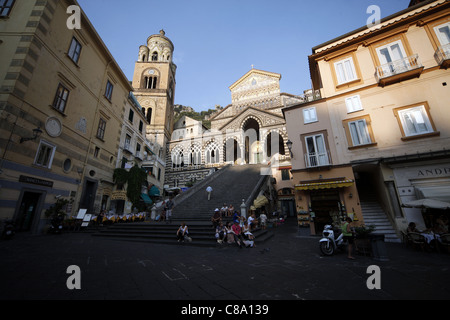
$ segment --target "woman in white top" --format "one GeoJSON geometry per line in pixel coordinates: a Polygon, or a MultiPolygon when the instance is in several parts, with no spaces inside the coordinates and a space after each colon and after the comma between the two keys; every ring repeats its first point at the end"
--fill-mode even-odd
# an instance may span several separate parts
{"type": "Polygon", "coordinates": [[[179,243],[181,241],[184,242],[184,237],[188,235],[188,228],[184,221],[177,231],[177,237],[179,243]]]}

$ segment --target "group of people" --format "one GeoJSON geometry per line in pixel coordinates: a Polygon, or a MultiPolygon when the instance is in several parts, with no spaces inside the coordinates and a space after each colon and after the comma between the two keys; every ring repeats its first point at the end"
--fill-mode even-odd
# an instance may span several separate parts
{"type": "Polygon", "coordinates": [[[247,219],[241,215],[239,211],[235,210],[232,205],[228,206],[226,204],[220,209],[216,208],[211,219],[213,227],[215,228],[215,235],[217,242],[221,244],[226,243],[231,244],[236,243],[241,249],[243,246],[250,247],[255,247],[254,240],[255,238],[252,232],[259,226],[263,229],[266,229],[267,217],[264,211],[257,219],[255,213],[251,213],[247,219]],[[232,222],[227,222],[225,226],[221,217],[229,217],[232,216],[232,222]]]}
{"type": "Polygon", "coordinates": [[[416,225],[414,222],[410,222],[406,230],[407,233],[417,233],[428,232],[432,232],[436,234],[444,234],[449,233],[449,222],[448,218],[444,215],[440,215],[435,221],[435,222],[431,228],[428,228],[424,230],[418,230],[416,225]]]}
{"type": "Polygon", "coordinates": [[[247,221],[245,221],[243,227],[240,226],[239,222],[233,222],[235,223],[227,222],[225,226],[221,221],[217,226],[215,231],[215,235],[217,242],[221,244],[226,243],[231,244],[235,243],[240,247],[238,248],[248,247],[252,248],[255,247],[254,240],[255,238],[250,229],[249,225],[247,221]]]}

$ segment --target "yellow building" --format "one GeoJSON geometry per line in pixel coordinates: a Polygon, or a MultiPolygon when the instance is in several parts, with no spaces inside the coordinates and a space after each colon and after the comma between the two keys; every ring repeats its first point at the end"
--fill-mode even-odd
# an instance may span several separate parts
{"type": "Polygon", "coordinates": [[[409,222],[414,222],[421,228],[432,227],[435,216],[422,214],[420,209],[402,207],[409,201],[426,197],[450,202],[450,133],[448,126],[450,115],[448,111],[450,74],[447,68],[450,60],[450,2],[444,0],[412,2],[405,10],[385,18],[377,25],[364,27],[314,47],[309,58],[310,71],[314,90],[320,90],[322,98],[311,102],[289,106],[283,109],[293,153],[292,161],[297,207],[311,223],[311,233],[318,233],[332,217],[341,218],[350,213],[361,223],[375,224],[377,219],[385,219],[387,223],[377,225],[378,232],[385,233],[387,240],[398,241],[397,237],[409,222]]]}
{"type": "Polygon", "coordinates": [[[108,208],[113,187],[112,176],[116,163],[125,106],[132,87],[84,13],[80,12],[81,29],[70,29],[67,22],[72,16],[66,12],[69,5],[79,6],[75,0],[58,1],[7,1],[12,6],[3,11],[0,21],[0,77],[1,81],[0,102],[0,219],[11,218],[16,222],[17,229],[22,231],[39,232],[47,223],[44,212],[61,197],[72,201],[67,208],[68,216],[75,215],[80,208],[87,208],[89,213],[97,214],[101,208],[108,208]]]}

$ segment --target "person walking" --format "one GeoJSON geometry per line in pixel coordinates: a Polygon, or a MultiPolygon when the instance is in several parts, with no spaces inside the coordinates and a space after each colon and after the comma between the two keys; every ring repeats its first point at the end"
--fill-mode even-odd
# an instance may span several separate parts
{"type": "Polygon", "coordinates": [[[172,199],[170,197],[169,199],[165,205],[165,213],[166,223],[170,223],[173,221],[171,220],[172,214],[172,208],[174,207],[174,203],[172,199]]]}
{"type": "Polygon", "coordinates": [[[206,189],[206,191],[208,195],[208,202],[211,198],[211,195],[213,190],[211,186],[208,186],[206,189]]]}

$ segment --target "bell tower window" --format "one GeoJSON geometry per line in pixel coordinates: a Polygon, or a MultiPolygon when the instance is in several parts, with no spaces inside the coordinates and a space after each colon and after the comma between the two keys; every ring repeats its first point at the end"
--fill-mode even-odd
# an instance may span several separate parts
{"type": "Polygon", "coordinates": [[[144,80],[144,88],[147,89],[156,89],[157,85],[157,77],[155,76],[145,76],[144,80]]]}
{"type": "Polygon", "coordinates": [[[158,54],[156,51],[152,53],[152,61],[158,61],[158,54]]]}

